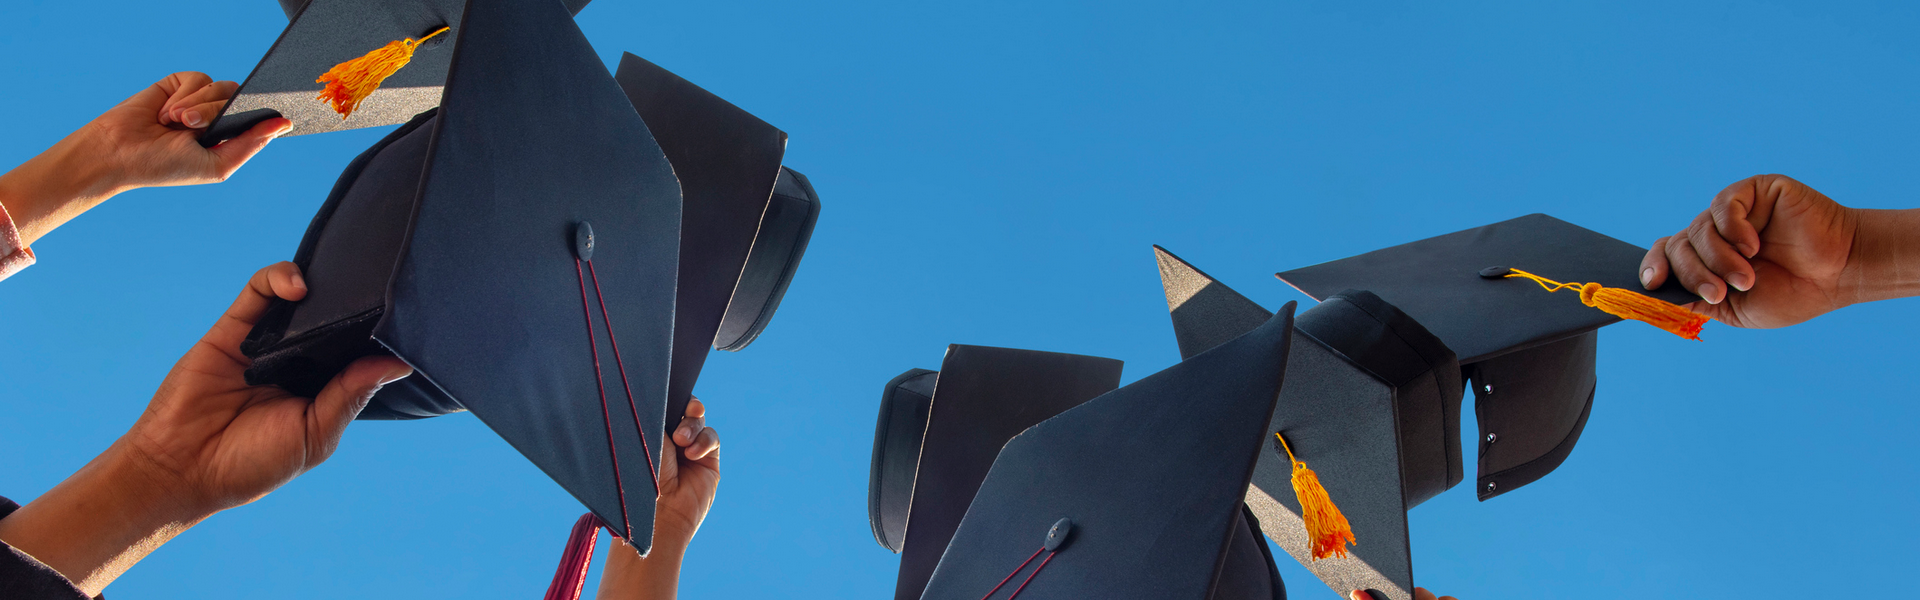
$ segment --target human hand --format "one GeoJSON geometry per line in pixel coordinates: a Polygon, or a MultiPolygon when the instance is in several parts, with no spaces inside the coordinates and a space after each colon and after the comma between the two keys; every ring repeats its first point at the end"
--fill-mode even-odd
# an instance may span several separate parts
{"type": "Polygon", "coordinates": [[[656,505],[653,547],[648,556],[642,558],[637,550],[618,537],[614,538],[597,596],[609,600],[669,600],[675,597],[681,560],[688,545],[713,504],[719,480],[717,431],[704,425],[704,404],[696,398],[688,403],[683,419],[671,439],[676,450],[670,453],[672,460],[662,460],[659,472],[660,494],[656,505]]]}
{"type": "Polygon", "coordinates": [[[272,386],[247,386],[242,375],[250,362],[239,350],[239,345],[275,297],[298,301],[307,291],[295,265],[282,262],[257,271],[232,307],[176,364],[145,411],[128,432],[78,472],[0,522],[0,538],[67,576],[87,595],[95,595],[128,568],[162,544],[213,513],[254,501],[329,458],[348,424],[381,386],[411,373],[411,367],[392,357],[370,357],[354,362],[332,379],[315,399],[302,398],[272,386]]]}
{"type": "MultiPolygon", "coordinates": [[[[1433,593],[1424,588],[1416,587],[1414,590],[1414,600],[1459,600],[1452,596],[1443,596],[1436,598],[1433,593]]],[[[1363,590],[1353,590],[1349,596],[1350,600],[1375,600],[1368,592],[1363,590]]]]}
{"type": "Polygon", "coordinates": [[[395,357],[366,357],[347,366],[312,399],[300,397],[275,386],[248,386],[243,375],[250,362],[238,348],[274,298],[298,301],[308,292],[297,266],[283,261],[256,272],[240,296],[203,339],[176,363],[142,416],[122,439],[132,458],[147,464],[156,479],[174,488],[176,496],[188,502],[194,510],[211,513],[252,502],[326,460],[334,450],[345,429],[380,387],[411,374],[413,369],[395,357]]]}
{"type": "Polygon", "coordinates": [[[212,81],[207,74],[196,72],[179,72],[168,76],[104,113],[84,128],[113,170],[106,182],[123,189],[201,184],[224,181],[271,141],[293,127],[290,120],[282,118],[270,119],[234,138],[212,148],[202,148],[197,139],[239,87],[232,81],[212,81]]]}
{"type": "Polygon", "coordinates": [[[666,543],[683,548],[689,543],[712,506],[720,477],[718,470],[718,451],[720,443],[715,430],[705,426],[704,404],[694,397],[687,405],[682,421],[670,439],[679,450],[672,453],[674,460],[663,460],[659,472],[660,490],[655,519],[655,546],[666,543]]]}
{"type": "Polygon", "coordinates": [[[237,137],[212,148],[201,148],[197,138],[239,87],[231,81],[215,82],[201,72],[178,72],[163,79],[113,107],[45,152],[0,177],[0,200],[14,220],[24,243],[30,244],[53,229],[115,195],[135,188],[187,185],[224,181],[276,137],[291,128],[290,119],[268,119],[237,137]]]}
{"type": "Polygon", "coordinates": [[[1708,209],[1678,234],[1657,240],[1643,260],[1641,278],[1647,289],[1658,288],[1671,275],[1703,299],[1688,308],[1736,327],[1771,328],[1793,325],[1860,300],[1855,289],[1860,268],[1852,256],[1861,219],[1858,211],[1844,207],[1804,184],[1782,175],[1759,175],[1731,185],[1714,197],[1708,209]]]}

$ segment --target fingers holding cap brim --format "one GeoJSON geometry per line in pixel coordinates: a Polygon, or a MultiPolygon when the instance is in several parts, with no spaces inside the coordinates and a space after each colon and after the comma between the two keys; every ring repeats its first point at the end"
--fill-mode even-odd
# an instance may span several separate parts
{"type": "Polygon", "coordinates": [[[1726,286],[1724,281],[1707,266],[1696,251],[1687,232],[1684,231],[1670,238],[1665,247],[1667,260],[1673,274],[1685,288],[1695,293],[1710,304],[1716,304],[1724,299],[1726,286]]]}
{"type": "Polygon", "coordinates": [[[204,128],[216,117],[238,88],[238,83],[231,81],[218,81],[209,83],[185,96],[171,99],[162,110],[160,116],[162,124],[179,124],[192,128],[204,128]]]}
{"type": "Polygon", "coordinates": [[[275,299],[297,300],[304,298],[307,288],[299,269],[294,263],[282,261],[256,271],[240,294],[209,333],[207,341],[223,348],[236,348],[262,316],[275,299]]]}
{"type": "Polygon", "coordinates": [[[1655,290],[1665,283],[1670,271],[1666,247],[1670,243],[1671,237],[1663,237],[1658,239],[1652,244],[1644,257],[1640,269],[1640,278],[1644,288],[1648,290],[1655,290]]]}
{"type": "Polygon", "coordinates": [[[675,444],[684,447],[691,444],[705,427],[704,417],[689,417],[682,420],[675,432],[674,439],[675,444]]]}
{"type": "Polygon", "coordinates": [[[267,146],[269,142],[291,130],[293,126],[292,121],[283,117],[277,117],[260,122],[247,131],[231,139],[224,141],[208,150],[215,159],[210,167],[214,172],[206,174],[209,179],[216,181],[223,181],[240,168],[255,155],[267,146]]]}
{"type": "Polygon", "coordinates": [[[309,433],[309,467],[325,460],[333,451],[347,426],[365,407],[382,386],[410,375],[414,370],[402,360],[389,356],[371,356],[356,360],[332,378],[316,398],[310,414],[309,433]]]}
{"type": "Polygon", "coordinates": [[[1755,176],[1729,186],[1714,197],[1707,212],[1711,217],[1716,233],[1731,245],[1742,258],[1751,258],[1759,252],[1761,241],[1755,221],[1755,216],[1765,217],[1764,213],[1756,216],[1760,194],[1758,187],[1766,176],[1755,176]]]}
{"type": "Polygon", "coordinates": [[[157,82],[146,93],[157,93],[165,97],[159,104],[157,119],[162,125],[171,125],[179,122],[179,109],[193,103],[190,99],[213,83],[212,78],[204,73],[192,71],[185,71],[171,74],[157,82]]]}
{"type": "Polygon", "coordinates": [[[1689,229],[1688,241],[1705,266],[1723,281],[1734,289],[1744,291],[1752,287],[1755,275],[1751,265],[1729,241],[1722,237],[1714,224],[1715,216],[1702,214],[1697,224],[1689,229]]]}
{"type": "Polygon", "coordinates": [[[712,428],[702,428],[691,443],[687,446],[683,454],[689,460],[699,461],[713,455],[720,448],[720,441],[716,430],[712,428]]]}

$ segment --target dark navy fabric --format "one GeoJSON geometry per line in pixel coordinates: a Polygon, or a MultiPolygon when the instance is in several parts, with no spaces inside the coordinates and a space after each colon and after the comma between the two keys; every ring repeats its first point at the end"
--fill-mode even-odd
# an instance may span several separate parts
{"type": "MultiPolygon", "coordinates": [[[[0,598],[11,600],[83,600],[88,597],[58,572],[28,555],[0,540],[0,598]]],[[[4,519],[18,509],[20,505],[0,496],[0,519],[4,519]]]]}

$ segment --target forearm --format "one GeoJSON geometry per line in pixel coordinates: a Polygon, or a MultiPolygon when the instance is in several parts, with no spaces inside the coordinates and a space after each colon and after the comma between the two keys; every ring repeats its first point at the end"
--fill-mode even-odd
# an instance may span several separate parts
{"type": "Polygon", "coordinates": [[[597,595],[598,600],[671,600],[676,597],[678,579],[685,548],[684,544],[656,543],[651,554],[644,558],[618,538],[614,538],[614,542],[608,553],[608,558],[597,595]]]}
{"type": "Polygon", "coordinates": [[[1845,286],[1851,296],[1843,301],[1850,304],[1905,297],[1920,296],[1920,209],[1894,210],[1856,209],[1857,221],[1853,246],[1850,251],[1845,286]]]}
{"type": "Polygon", "coordinates": [[[24,244],[30,245],[51,231],[123,190],[112,182],[101,151],[95,148],[88,129],[83,128],[64,139],[48,150],[0,176],[0,203],[12,218],[24,244]]]}
{"type": "Polygon", "coordinates": [[[0,521],[0,539],[60,572],[88,595],[96,595],[122,573],[161,545],[209,515],[181,504],[178,495],[168,492],[117,444],[43,495],[0,521]]]}

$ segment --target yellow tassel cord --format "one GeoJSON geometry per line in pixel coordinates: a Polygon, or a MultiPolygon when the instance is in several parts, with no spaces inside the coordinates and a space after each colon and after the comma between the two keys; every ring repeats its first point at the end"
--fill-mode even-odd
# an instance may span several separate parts
{"type": "Polygon", "coordinates": [[[1348,521],[1330,498],[1328,493],[1320,484],[1316,475],[1305,463],[1295,459],[1284,437],[1276,433],[1292,464],[1292,485],[1302,509],[1302,516],[1308,536],[1313,561],[1337,555],[1342,558],[1348,557],[1346,546],[1357,543],[1348,521]]]}
{"type": "Polygon", "coordinates": [[[1700,342],[1698,335],[1709,318],[1680,306],[1625,289],[1604,287],[1597,283],[1560,283],[1517,269],[1511,269],[1505,277],[1520,277],[1532,280],[1550,292],[1566,289],[1578,289],[1583,303],[1619,317],[1645,322],[1684,338],[1700,342]]]}
{"type": "Polygon", "coordinates": [[[356,110],[359,103],[373,93],[384,80],[409,63],[418,45],[448,30],[443,27],[417,41],[411,38],[392,42],[361,57],[338,64],[315,81],[327,84],[317,99],[327,101],[335,112],[341,114],[343,121],[356,110]]]}

